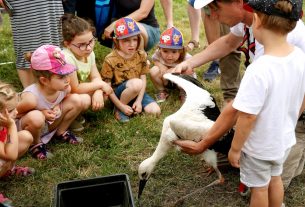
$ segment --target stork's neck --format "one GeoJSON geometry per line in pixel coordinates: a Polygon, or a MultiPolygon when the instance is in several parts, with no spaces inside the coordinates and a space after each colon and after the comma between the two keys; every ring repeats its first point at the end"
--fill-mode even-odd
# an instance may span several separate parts
{"type": "Polygon", "coordinates": [[[163,140],[161,139],[157,146],[157,147],[150,159],[151,159],[151,162],[156,165],[167,153],[173,146],[173,145],[166,140],[163,140]]]}

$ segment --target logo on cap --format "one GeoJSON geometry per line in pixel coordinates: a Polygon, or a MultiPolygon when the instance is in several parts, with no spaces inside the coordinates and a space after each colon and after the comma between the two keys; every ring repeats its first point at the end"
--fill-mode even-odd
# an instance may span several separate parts
{"type": "Polygon", "coordinates": [[[42,46],[36,49],[33,53],[31,57],[31,68],[38,71],[49,71],[52,73],[60,75],[64,75],[69,74],[76,70],[76,68],[74,65],[66,63],[65,58],[65,57],[62,51],[59,47],[52,45],[42,45],[42,46]]]}
{"type": "Polygon", "coordinates": [[[140,34],[140,30],[137,24],[134,20],[130,18],[125,17],[116,21],[115,26],[115,37],[118,39],[122,39],[140,34]]]}
{"type": "Polygon", "coordinates": [[[161,34],[160,39],[159,47],[163,48],[176,49],[182,49],[183,47],[183,38],[182,34],[177,28],[173,27],[166,30],[161,34]]]}

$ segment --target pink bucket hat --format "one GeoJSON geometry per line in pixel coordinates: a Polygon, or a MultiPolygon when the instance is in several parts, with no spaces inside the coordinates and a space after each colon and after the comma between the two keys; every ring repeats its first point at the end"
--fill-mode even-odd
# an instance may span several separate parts
{"type": "Polygon", "coordinates": [[[52,45],[42,45],[34,51],[31,57],[31,68],[38,71],[49,71],[52,73],[59,75],[64,75],[69,74],[75,71],[77,69],[74,65],[66,63],[65,58],[65,57],[62,51],[59,47],[52,45]]]}
{"type": "Polygon", "coordinates": [[[115,26],[114,33],[115,31],[115,37],[118,39],[123,39],[140,34],[141,32],[137,24],[133,19],[126,17],[125,17],[116,21],[115,26]]]}

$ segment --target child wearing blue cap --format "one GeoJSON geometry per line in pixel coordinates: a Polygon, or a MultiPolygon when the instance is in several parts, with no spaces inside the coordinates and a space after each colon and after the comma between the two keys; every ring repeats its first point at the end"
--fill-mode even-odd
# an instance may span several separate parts
{"type": "MultiPolygon", "coordinates": [[[[173,68],[178,64],[187,59],[191,57],[191,55],[187,53],[185,48],[183,45],[183,37],[181,32],[177,28],[173,27],[172,28],[166,29],[161,35],[158,49],[155,52],[152,57],[154,65],[150,70],[151,79],[155,87],[159,91],[156,95],[157,101],[159,104],[165,101],[169,95],[166,88],[171,88],[173,87],[168,80],[164,79],[163,76],[165,73],[169,73],[173,72],[173,68]]],[[[180,98],[183,103],[185,98],[185,93],[181,88],[180,93],[180,98]]],[[[197,76],[194,72],[189,75],[197,76]]]]}
{"type": "Polygon", "coordinates": [[[230,162],[232,166],[240,168],[240,181],[251,189],[250,207],[285,206],[282,204],[284,195],[283,184],[281,176],[283,169],[283,164],[287,157],[292,146],[296,144],[295,128],[299,117],[305,108],[305,53],[298,48],[287,42],[287,34],[294,29],[300,17],[302,6],[302,0],[291,1],[281,0],[248,0],[246,5],[247,9],[254,11],[252,29],[256,40],[264,46],[264,54],[258,58],[247,68],[236,97],[233,103],[233,107],[238,111],[235,133],[228,156],[230,162]]]}
{"type": "Polygon", "coordinates": [[[140,29],[134,20],[128,17],[124,17],[116,21],[114,31],[115,35],[114,40],[114,48],[112,52],[106,56],[103,65],[101,72],[101,75],[104,81],[112,85],[115,93],[110,94],[109,97],[115,107],[115,118],[121,122],[128,122],[130,116],[139,114],[143,111],[148,114],[159,115],[161,112],[160,108],[153,98],[152,98],[145,92],[146,88],[146,74],[149,73],[149,64],[146,52],[139,49],[143,41],[140,34],[140,29]]]}

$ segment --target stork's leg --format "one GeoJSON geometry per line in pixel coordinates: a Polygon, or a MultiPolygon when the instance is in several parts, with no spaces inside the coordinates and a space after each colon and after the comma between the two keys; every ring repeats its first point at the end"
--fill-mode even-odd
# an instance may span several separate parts
{"type": "Polygon", "coordinates": [[[181,204],[184,200],[193,195],[204,190],[209,187],[219,184],[223,184],[224,183],[224,179],[221,173],[217,167],[217,165],[214,169],[216,172],[219,178],[220,179],[218,179],[207,185],[192,192],[180,198],[175,202],[173,206],[177,206],[181,204]]]}
{"type": "Polygon", "coordinates": [[[215,171],[213,167],[209,167],[205,169],[204,173],[208,174],[205,176],[207,177],[209,176],[215,171]]]}

